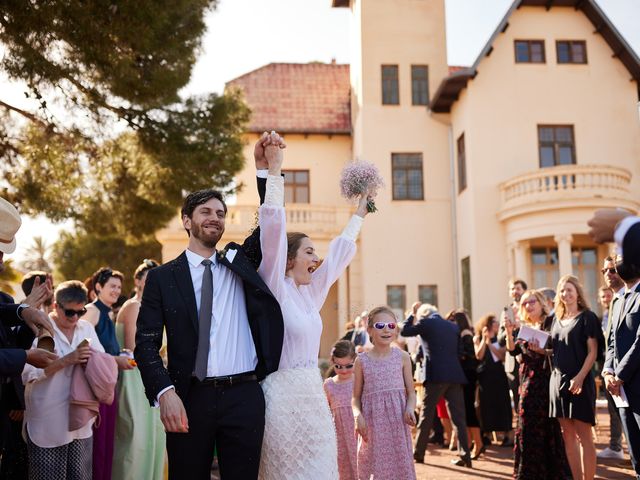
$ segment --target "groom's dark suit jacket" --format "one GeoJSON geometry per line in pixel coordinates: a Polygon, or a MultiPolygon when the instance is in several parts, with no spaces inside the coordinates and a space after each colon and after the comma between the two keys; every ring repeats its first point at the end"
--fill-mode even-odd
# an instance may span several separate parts
{"type": "MultiPolygon", "coordinates": [[[[135,355],[149,401],[153,404],[159,392],[170,385],[174,385],[179,396],[185,401],[194,369],[198,342],[198,317],[196,300],[186,255],[184,251],[179,257],[163,265],[150,270],[147,277],[137,324],[135,355]],[[168,364],[166,369],[158,352],[162,344],[163,328],[166,328],[167,340],[168,364]]],[[[284,329],[281,311],[279,304],[257,273],[261,257],[258,228],[240,245],[231,241],[218,255],[218,262],[238,275],[243,282],[248,320],[256,350],[258,361],[255,373],[259,380],[278,369],[282,347],[284,329]],[[224,252],[237,251],[230,263],[224,252]]],[[[259,179],[259,191],[263,200],[265,180],[259,179]]]]}

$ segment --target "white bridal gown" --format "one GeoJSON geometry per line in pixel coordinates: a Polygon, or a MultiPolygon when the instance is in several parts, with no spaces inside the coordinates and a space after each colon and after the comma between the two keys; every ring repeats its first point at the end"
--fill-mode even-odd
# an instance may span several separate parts
{"type": "Polygon", "coordinates": [[[265,480],[338,480],[336,436],[335,429],[318,368],[318,357],[322,327],[322,320],[319,313],[331,286],[344,271],[356,252],[355,242],[363,219],[354,215],[341,235],[334,239],[322,264],[312,275],[310,284],[297,287],[292,279],[285,276],[287,248],[285,211],[283,207],[284,189],[282,177],[268,176],[265,202],[258,211],[263,259],[258,272],[280,304],[284,322],[283,348],[278,370],[267,377],[262,384],[266,404],[264,437],[261,456],[259,478],[265,480]]]}

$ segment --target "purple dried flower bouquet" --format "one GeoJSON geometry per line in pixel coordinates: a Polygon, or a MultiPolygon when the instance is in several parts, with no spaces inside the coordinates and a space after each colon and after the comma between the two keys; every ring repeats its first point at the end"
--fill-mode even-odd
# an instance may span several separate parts
{"type": "MultiPolygon", "coordinates": [[[[378,169],[374,164],[364,161],[355,161],[345,166],[342,172],[340,183],[341,193],[346,199],[351,200],[358,198],[364,193],[368,192],[371,196],[375,196],[378,189],[384,186],[384,181],[378,169]]],[[[372,199],[367,202],[367,211],[372,212],[378,211],[372,199]]]]}

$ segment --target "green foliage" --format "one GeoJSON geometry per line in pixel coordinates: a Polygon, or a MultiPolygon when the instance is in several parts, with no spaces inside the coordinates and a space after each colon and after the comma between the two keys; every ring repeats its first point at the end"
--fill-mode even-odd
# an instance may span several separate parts
{"type": "Polygon", "coordinates": [[[161,245],[152,237],[147,236],[135,241],[127,242],[117,235],[105,235],[63,232],[58,242],[54,245],[52,255],[57,268],[56,277],[63,279],[74,279],[83,280],[90,276],[102,266],[109,266],[124,273],[125,279],[123,294],[128,294],[134,287],[132,278],[135,268],[146,258],[161,258],[161,245]]]}
{"type": "Polygon", "coordinates": [[[21,282],[22,277],[22,273],[15,269],[13,265],[13,259],[8,259],[3,262],[3,266],[0,270],[0,291],[13,295],[16,293],[12,285],[21,282]]]}
{"type": "Polygon", "coordinates": [[[53,221],[74,220],[76,234],[67,234],[55,245],[53,257],[64,278],[80,278],[107,263],[120,270],[137,266],[140,260],[160,253],[153,235],[174,216],[186,191],[212,187],[227,190],[233,177],[242,167],[242,135],[250,114],[238,91],[181,99],[178,91],[188,83],[205,28],[204,15],[217,5],[217,0],[122,0],[116,1],[54,0],[5,0],[0,3],[0,42],[5,50],[0,58],[0,69],[13,80],[24,81],[29,108],[18,107],[0,94],[0,178],[0,195],[19,206],[24,214],[44,214],[53,221]]]}
{"type": "Polygon", "coordinates": [[[34,236],[32,242],[25,254],[26,258],[21,264],[22,269],[27,272],[32,271],[43,271],[51,273],[52,271],[47,258],[48,256],[49,246],[43,237],[39,236],[34,236]]]}

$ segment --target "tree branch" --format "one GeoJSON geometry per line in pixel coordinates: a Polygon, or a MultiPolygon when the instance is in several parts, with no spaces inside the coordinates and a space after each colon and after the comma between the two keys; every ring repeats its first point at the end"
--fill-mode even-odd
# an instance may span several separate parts
{"type": "Polygon", "coordinates": [[[0,106],[6,109],[17,113],[37,124],[41,125],[41,126],[46,128],[49,126],[46,122],[39,118],[35,115],[31,113],[9,104],[1,100],[0,101],[0,106]]]}

